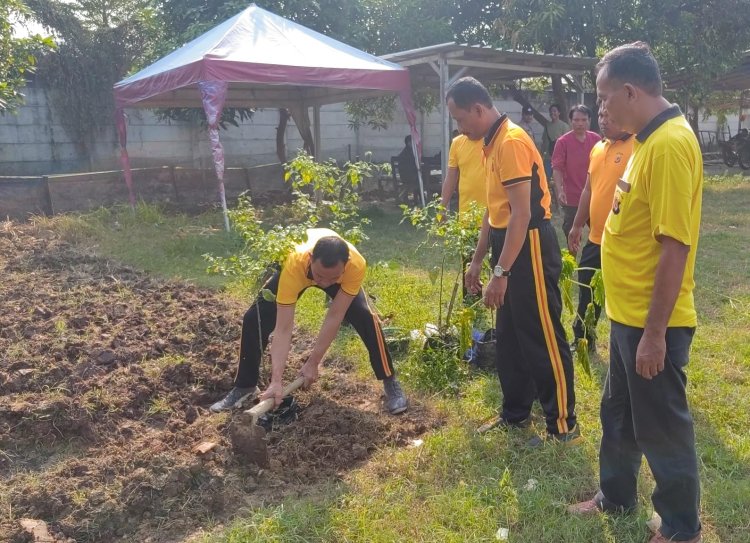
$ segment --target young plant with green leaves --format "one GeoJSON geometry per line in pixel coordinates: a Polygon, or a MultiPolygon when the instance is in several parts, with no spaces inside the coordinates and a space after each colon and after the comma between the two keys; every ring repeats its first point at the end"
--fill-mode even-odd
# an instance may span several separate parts
{"type": "Polygon", "coordinates": [[[562,249],[562,270],[560,276],[559,283],[562,296],[564,310],[577,319],[575,304],[573,300],[573,294],[574,286],[591,289],[592,301],[587,305],[583,319],[584,337],[577,341],[575,355],[576,360],[582,367],[588,376],[592,375],[591,370],[588,343],[588,337],[596,338],[596,323],[595,304],[603,308],[605,296],[601,270],[587,267],[578,267],[574,256],[566,249],[562,249]],[[583,270],[594,271],[590,284],[584,284],[574,279],[576,273],[583,270]]]}
{"type": "Polygon", "coordinates": [[[441,203],[438,195],[423,208],[402,205],[403,221],[408,221],[417,228],[426,231],[428,235],[422,246],[442,247],[441,263],[429,270],[429,277],[433,285],[439,282],[437,334],[428,338],[424,349],[416,355],[405,371],[419,388],[436,392],[455,391],[468,375],[467,366],[462,359],[462,354],[472,346],[472,333],[477,321],[483,313],[480,309],[481,299],[470,298],[457,305],[458,293],[461,287],[463,267],[476,246],[484,210],[473,202],[467,211],[456,213],[450,212],[441,203]],[[451,293],[444,319],[443,314],[443,285],[448,261],[457,263],[457,272],[452,284],[451,293]]]}
{"type": "Polygon", "coordinates": [[[357,190],[364,179],[375,175],[381,166],[366,162],[348,162],[340,167],[332,160],[325,162],[317,162],[301,151],[296,158],[285,165],[285,179],[292,187],[292,201],[268,210],[256,208],[247,194],[241,197],[236,208],[229,211],[230,221],[243,242],[240,250],[228,257],[205,254],[209,272],[242,277],[257,287],[272,267],[280,266],[296,245],[304,241],[307,229],[318,227],[331,228],[353,244],[366,239],[363,228],[370,221],[359,214],[360,197],[357,190]]]}

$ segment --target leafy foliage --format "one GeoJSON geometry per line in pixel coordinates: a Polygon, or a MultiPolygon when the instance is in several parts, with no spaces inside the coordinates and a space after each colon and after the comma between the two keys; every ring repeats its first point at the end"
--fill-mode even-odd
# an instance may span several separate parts
{"type": "Polygon", "coordinates": [[[228,257],[205,254],[209,272],[241,276],[258,286],[267,273],[269,266],[280,266],[296,245],[306,239],[306,229],[325,226],[333,229],[350,242],[357,243],[365,239],[363,228],[370,221],[359,215],[359,196],[357,189],[364,178],[374,174],[379,166],[366,162],[346,163],[341,169],[333,161],[318,163],[311,157],[301,152],[296,158],[286,165],[286,180],[291,183],[293,198],[291,203],[265,212],[253,206],[249,196],[241,197],[236,209],[228,211],[235,230],[243,241],[243,249],[228,257]]]}
{"type": "Polygon", "coordinates": [[[159,24],[149,0],[28,0],[36,19],[54,32],[58,46],[56,51],[44,57],[40,63],[39,76],[46,85],[53,103],[67,132],[85,151],[90,149],[102,128],[112,126],[113,101],[112,87],[146,56],[159,35],[159,24]]]}
{"type": "Polygon", "coordinates": [[[559,284],[562,296],[564,310],[575,317],[577,309],[573,301],[573,290],[575,285],[590,289],[592,293],[592,301],[587,305],[583,319],[584,338],[578,340],[575,353],[575,358],[589,377],[592,375],[591,370],[587,338],[596,338],[596,330],[595,303],[600,306],[604,305],[605,297],[604,286],[601,269],[579,268],[574,256],[566,248],[561,251],[562,257],[562,270],[560,275],[559,284]],[[590,285],[582,284],[574,279],[574,274],[583,269],[594,271],[590,285]]]}
{"type": "Polygon", "coordinates": [[[14,32],[14,22],[19,24],[29,16],[29,9],[19,0],[0,0],[0,113],[13,112],[23,101],[22,88],[26,83],[27,76],[36,72],[37,57],[55,46],[52,40],[38,35],[26,37],[15,37],[14,32]]]}
{"type": "Polygon", "coordinates": [[[400,370],[400,374],[415,387],[425,391],[444,394],[455,395],[469,376],[468,366],[461,358],[459,343],[455,338],[444,336],[434,336],[427,339],[423,349],[414,351],[400,370]]]}

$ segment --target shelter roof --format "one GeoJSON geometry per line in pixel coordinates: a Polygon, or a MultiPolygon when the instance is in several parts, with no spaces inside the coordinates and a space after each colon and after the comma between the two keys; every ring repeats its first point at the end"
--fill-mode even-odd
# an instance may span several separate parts
{"type": "Polygon", "coordinates": [[[542,76],[554,74],[578,76],[594,69],[599,59],[568,55],[544,54],[513,50],[506,50],[483,46],[461,44],[450,42],[431,46],[384,55],[382,58],[409,68],[413,86],[436,84],[439,79],[435,63],[443,57],[453,69],[467,68],[468,73],[486,84],[506,84],[522,78],[542,76]]]}
{"type": "MultiPolygon", "coordinates": [[[[739,91],[750,90],[750,51],[746,51],[738,65],[716,78],[711,86],[712,90],[719,91],[739,91]]],[[[685,85],[690,82],[690,76],[683,74],[672,77],[667,77],[666,86],[671,89],[677,89],[685,85]]]]}

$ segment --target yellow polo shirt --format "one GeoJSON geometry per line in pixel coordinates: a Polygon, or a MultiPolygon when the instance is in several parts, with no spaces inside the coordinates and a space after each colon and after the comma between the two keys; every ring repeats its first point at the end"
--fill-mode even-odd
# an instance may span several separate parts
{"type": "MultiPolygon", "coordinates": [[[[312,250],[319,239],[323,237],[333,236],[341,238],[335,231],[325,228],[307,229],[307,241],[297,245],[284,262],[281,270],[276,301],[278,305],[294,305],[302,292],[307,288],[315,285],[310,273],[310,266],[312,250]]],[[[366,269],[366,261],[353,245],[347,242],[349,249],[349,258],[341,278],[337,281],[344,292],[352,296],[357,296],[365,277],[366,269]]]]}
{"type": "Polygon", "coordinates": [[[606,222],[602,246],[602,267],[606,298],[606,312],[611,320],[642,329],[645,325],[652,297],[656,269],[661,253],[661,247],[657,237],[668,236],[690,247],[683,277],[673,279],[682,282],[678,298],[668,323],[669,327],[695,327],[697,322],[693,296],[694,280],[693,276],[699,232],[702,199],[703,163],[697,140],[691,128],[676,104],[660,114],[636,136],[633,153],[622,179],[618,181],[611,212],[606,222]]]}
{"type": "Polygon", "coordinates": [[[471,202],[476,202],[486,208],[486,187],[484,166],[483,145],[482,139],[472,140],[464,135],[460,135],[453,139],[450,148],[448,166],[459,170],[458,193],[459,212],[467,212],[471,202]]]}
{"type": "Polygon", "coordinates": [[[550,206],[551,199],[541,157],[534,143],[524,130],[503,115],[493,127],[485,140],[484,148],[489,225],[495,228],[507,228],[511,212],[510,205],[507,196],[506,187],[525,182],[531,182],[530,208],[531,212],[530,228],[537,226],[542,220],[551,218],[550,206]]]}
{"type": "Polygon", "coordinates": [[[591,194],[589,210],[589,240],[593,243],[601,245],[604,226],[612,206],[613,197],[617,181],[622,177],[633,149],[634,137],[629,136],[625,140],[602,140],[595,145],[590,154],[589,171],[589,183],[591,194]]]}

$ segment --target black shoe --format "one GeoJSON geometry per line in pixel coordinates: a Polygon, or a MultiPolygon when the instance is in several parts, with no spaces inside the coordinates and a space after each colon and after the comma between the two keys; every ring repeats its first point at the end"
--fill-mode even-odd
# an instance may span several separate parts
{"type": "Polygon", "coordinates": [[[498,415],[486,421],[476,429],[475,433],[480,434],[486,433],[496,428],[503,429],[522,429],[530,427],[530,418],[528,417],[520,421],[511,422],[498,415]]]}
{"type": "Polygon", "coordinates": [[[250,387],[246,388],[238,387],[234,387],[223,399],[210,406],[209,411],[216,413],[241,408],[243,404],[251,402],[257,396],[258,392],[257,387],[250,387]]]}
{"type": "Polygon", "coordinates": [[[541,447],[547,443],[561,443],[567,445],[578,445],[582,440],[580,429],[580,425],[576,424],[571,430],[566,433],[560,434],[548,434],[545,436],[535,436],[527,442],[527,447],[532,448],[537,448],[541,447]]]}

